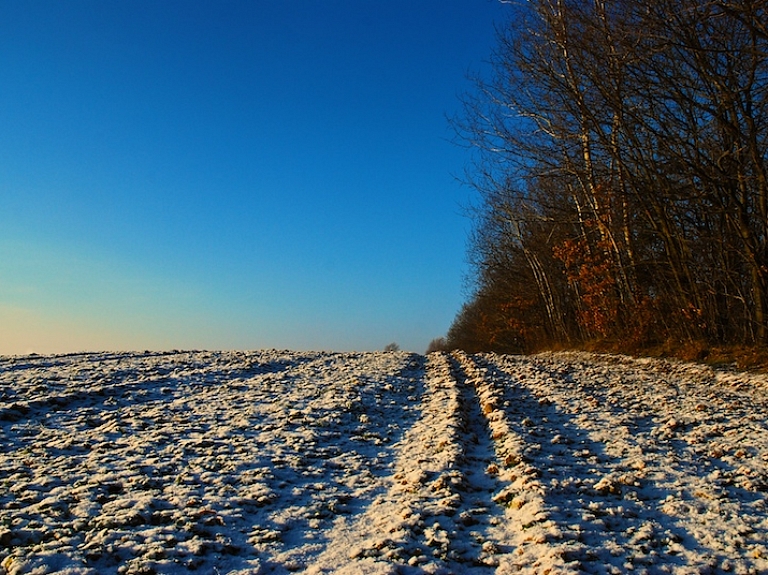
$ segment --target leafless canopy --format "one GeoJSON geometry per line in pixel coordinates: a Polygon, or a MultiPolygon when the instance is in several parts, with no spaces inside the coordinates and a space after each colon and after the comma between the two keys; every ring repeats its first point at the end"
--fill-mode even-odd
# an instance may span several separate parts
{"type": "Polygon", "coordinates": [[[768,0],[531,0],[510,4],[510,23],[498,32],[498,47],[492,58],[495,75],[465,99],[465,114],[455,123],[459,133],[475,152],[468,178],[481,194],[472,251],[477,291],[458,316],[447,339],[455,346],[512,350],[599,339],[649,345],[664,341],[765,345],[768,336],[768,0]]]}

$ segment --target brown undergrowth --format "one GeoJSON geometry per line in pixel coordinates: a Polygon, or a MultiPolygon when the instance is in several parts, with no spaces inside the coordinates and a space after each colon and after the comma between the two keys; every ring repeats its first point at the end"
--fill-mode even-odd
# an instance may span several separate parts
{"type": "Polygon", "coordinates": [[[602,340],[588,342],[573,348],[560,348],[551,351],[579,350],[586,351],[626,354],[636,356],[671,358],[710,365],[714,367],[733,367],[739,370],[768,373],[768,346],[715,346],[699,341],[688,342],[668,341],[654,346],[638,346],[628,345],[622,342],[602,340]]]}

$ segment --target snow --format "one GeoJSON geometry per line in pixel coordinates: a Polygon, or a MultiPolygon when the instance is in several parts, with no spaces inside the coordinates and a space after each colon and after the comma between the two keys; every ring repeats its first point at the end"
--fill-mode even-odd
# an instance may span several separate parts
{"type": "Polygon", "coordinates": [[[271,350],[252,352],[103,353],[0,358],[0,574],[292,573],[470,573],[768,573],[768,377],[675,362],[581,353],[556,353],[527,356],[385,353],[304,353],[271,350]]]}

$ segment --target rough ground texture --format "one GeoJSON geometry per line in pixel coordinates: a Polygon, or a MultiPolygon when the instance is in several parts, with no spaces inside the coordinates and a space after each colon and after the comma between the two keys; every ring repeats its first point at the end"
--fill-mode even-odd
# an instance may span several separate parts
{"type": "Polygon", "coordinates": [[[768,572],[768,378],[679,363],[584,354],[551,354],[528,357],[486,355],[381,353],[345,354],[265,351],[0,357],[0,573],[68,573],[72,574],[227,573],[763,573],[768,572]]]}

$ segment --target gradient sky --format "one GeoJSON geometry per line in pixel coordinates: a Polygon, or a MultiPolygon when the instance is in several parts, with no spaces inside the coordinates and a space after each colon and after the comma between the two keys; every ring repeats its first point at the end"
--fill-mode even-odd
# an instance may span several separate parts
{"type": "Polygon", "coordinates": [[[473,193],[459,182],[469,153],[454,144],[447,118],[460,110],[459,94],[473,89],[467,73],[482,73],[494,43],[494,26],[503,20],[504,6],[496,0],[66,0],[2,0],[0,10],[0,354],[43,353],[95,350],[287,348],[301,350],[375,350],[395,341],[404,349],[423,352],[431,339],[443,335],[463,302],[468,222],[463,212],[473,193]]]}

